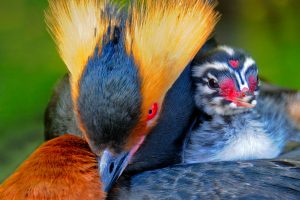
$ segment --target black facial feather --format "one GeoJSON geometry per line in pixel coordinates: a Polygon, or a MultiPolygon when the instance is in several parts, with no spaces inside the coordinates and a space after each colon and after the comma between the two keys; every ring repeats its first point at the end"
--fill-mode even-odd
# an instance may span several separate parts
{"type": "Polygon", "coordinates": [[[140,116],[140,112],[141,102],[139,74],[132,58],[127,56],[124,46],[123,41],[120,37],[119,29],[115,29],[112,40],[108,41],[103,47],[101,54],[96,51],[93,57],[89,59],[87,66],[80,80],[80,92],[78,102],[78,108],[81,121],[86,129],[86,133],[92,143],[91,145],[94,152],[98,152],[101,150],[99,144],[108,144],[117,151],[123,147],[125,139],[138,121],[140,116]]]}
{"type": "Polygon", "coordinates": [[[191,67],[187,67],[180,76],[167,93],[162,108],[163,108],[157,124],[147,137],[147,139],[133,158],[132,162],[125,171],[128,173],[136,173],[140,171],[167,166],[181,162],[181,157],[182,145],[184,140],[185,134],[189,128],[189,126],[194,119],[193,113],[195,109],[192,92],[191,67]]]}

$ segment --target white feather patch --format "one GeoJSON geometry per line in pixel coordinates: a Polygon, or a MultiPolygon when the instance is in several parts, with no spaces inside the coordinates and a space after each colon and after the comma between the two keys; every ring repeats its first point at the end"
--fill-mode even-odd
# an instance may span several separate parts
{"type": "Polygon", "coordinates": [[[194,65],[193,76],[196,77],[202,77],[204,72],[208,70],[209,69],[215,69],[220,71],[224,70],[228,70],[233,71],[228,67],[227,63],[217,62],[210,63],[208,62],[201,65],[195,66],[194,65]]]}
{"type": "Polygon", "coordinates": [[[247,129],[245,132],[238,134],[236,138],[233,138],[229,145],[214,158],[217,160],[236,160],[259,159],[265,159],[277,157],[280,152],[280,149],[279,149],[273,144],[271,139],[266,136],[266,134],[259,133],[259,132],[255,130],[247,129]]]}
{"type": "Polygon", "coordinates": [[[235,55],[234,54],[234,51],[231,47],[223,45],[221,46],[220,46],[217,48],[224,51],[231,56],[235,55]]]}

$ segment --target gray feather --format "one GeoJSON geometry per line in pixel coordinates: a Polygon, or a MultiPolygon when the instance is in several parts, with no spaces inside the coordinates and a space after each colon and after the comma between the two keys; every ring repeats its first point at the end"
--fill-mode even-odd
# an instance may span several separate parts
{"type": "Polygon", "coordinates": [[[73,111],[73,106],[71,98],[69,78],[68,74],[63,77],[63,78],[57,85],[54,90],[53,94],[49,102],[45,113],[45,117],[44,122],[45,128],[44,132],[46,141],[67,133],[72,134],[78,136],[83,136],[79,128],[78,128],[74,112],[73,111]]]}
{"type": "Polygon", "coordinates": [[[108,199],[121,199],[126,200],[145,199],[149,200],[154,199],[168,200],[187,199],[191,200],[206,199],[274,199],[272,200],[281,199],[300,199],[300,162],[288,160],[256,160],[258,161],[228,162],[204,163],[196,164],[176,165],[171,167],[142,173],[123,180],[114,189],[110,194],[108,199]]]}

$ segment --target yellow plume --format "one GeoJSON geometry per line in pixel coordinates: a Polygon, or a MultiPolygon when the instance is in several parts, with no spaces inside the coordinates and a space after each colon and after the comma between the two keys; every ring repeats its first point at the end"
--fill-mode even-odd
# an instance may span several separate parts
{"type": "Polygon", "coordinates": [[[201,0],[165,0],[161,1],[155,0],[143,0],[139,3],[135,3],[130,9],[131,19],[127,20],[126,39],[126,49],[128,54],[132,54],[136,64],[140,72],[142,80],[142,95],[144,99],[142,111],[148,111],[152,103],[157,100],[162,101],[160,98],[164,97],[164,93],[168,90],[183,70],[196,54],[208,38],[213,30],[215,25],[218,20],[218,14],[213,10],[216,4],[201,0]]]}
{"type": "Polygon", "coordinates": [[[72,80],[76,82],[80,77],[89,57],[93,55],[96,46],[99,45],[101,50],[102,37],[105,33],[108,26],[108,22],[103,14],[105,6],[105,0],[49,0],[49,9],[46,13],[46,21],[59,50],[60,55],[67,66],[72,76],[72,80]]]}

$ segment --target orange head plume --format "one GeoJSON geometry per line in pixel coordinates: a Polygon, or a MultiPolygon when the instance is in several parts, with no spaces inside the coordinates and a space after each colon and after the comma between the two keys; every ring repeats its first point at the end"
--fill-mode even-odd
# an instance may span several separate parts
{"type": "Polygon", "coordinates": [[[90,57],[93,56],[95,49],[98,46],[101,50],[102,41],[103,37],[106,32],[109,25],[108,17],[104,12],[107,6],[104,0],[101,1],[97,0],[49,0],[49,8],[46,14],[46,22],[58,49],[59,54],[65,63],[71,75],[72,93],[74,98],[78,98],[78,93],[76,85],[78,82],[90,57]]]}

